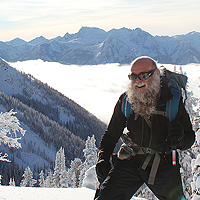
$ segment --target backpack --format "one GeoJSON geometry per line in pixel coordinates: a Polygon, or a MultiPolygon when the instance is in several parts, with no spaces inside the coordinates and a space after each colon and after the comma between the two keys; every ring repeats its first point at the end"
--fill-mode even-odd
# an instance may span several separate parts
{"type": "MultiPolygon", "coordinates": [[[[175,120],[176,116],[178,112],[180,99],[184,96],[184,105],[187,98],[186,87],[188,77],[185,75],[170,71],[163,67],[162,69],[163,73],[162,77],[161,77],[164,82],[166,82],[171,91],[171,92],[174,97],[168,101],[167,100],[166,109],[164,113],[159,113],[164,115],[171,121],[175,120]]],[[[131,105],[128,100],[127,94],[125,92],[124,98],[122,104],[122,111],[127,120],[128,120],[129,117],[131,113],[132,109],[131,110],[131,105]]]]}

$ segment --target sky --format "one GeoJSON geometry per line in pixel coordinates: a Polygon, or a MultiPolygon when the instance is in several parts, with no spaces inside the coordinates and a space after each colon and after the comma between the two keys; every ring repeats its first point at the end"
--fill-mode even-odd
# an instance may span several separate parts
{"type": "Polygon", "coordinates": [[[26,41],[30,41],[36,37],[43,36],[49,39],[59,36],[64,36],[67,32],[71,34],[79,31],[82,26],[93,27],[97,27],[108,31],[114,28],[118,29],[124,27],[134,29],[138,27],[148,32],[153,35],[170,35],[187,34],[188,32],[195,31],[200,32],[200,11],[199,13],[200,4],[200,0],[128,0],[64,0],[0,0],[1,5],[0,10],[0,41],[9,41],[18,37],[26,41]]]}
{"type": "MultiPolygon", "coordinates": [[[[116,103],[119,97],[122,93],[126,91],[128,82],[128,75],[130,72],[130,65],[120,65],[116,63],[113,64],[99,65],[80,66],[76,65],[64,65],[59,63],[53,62],[45,62],[41,60],[33,60],[31,61],[26,61],[11,63],[9,63],[11,66],[26,73],[30,73],[31,74],[38,79],[52,87],[71,99],[86,109],[107,124],[109,123],[111,117],[116,103]]],[[[200,66],[199,64],[190,64],[182,66],[184,72],[186,72],[188,76],[188,91],[193,91],[195,97],[200,97],[200,78],[199,74],[200,66]]],[[[174,65],[164,64],[165,67],[173,71],[174,69],[174,65]]],[[[179,71],[179,66],[177,66],[177,71],[179,71]]],[[[158,67],[159,66],[163,65],[158,63],[158,67]]]]}

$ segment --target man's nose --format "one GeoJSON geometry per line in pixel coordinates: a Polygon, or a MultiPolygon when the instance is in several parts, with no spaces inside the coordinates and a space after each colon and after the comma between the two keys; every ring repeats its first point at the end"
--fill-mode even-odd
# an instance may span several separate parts
{"type": "Polygon", "coordinates": [[[136,81],[136,83],[140,83],[141,81],[137,76],[136,81]]]}

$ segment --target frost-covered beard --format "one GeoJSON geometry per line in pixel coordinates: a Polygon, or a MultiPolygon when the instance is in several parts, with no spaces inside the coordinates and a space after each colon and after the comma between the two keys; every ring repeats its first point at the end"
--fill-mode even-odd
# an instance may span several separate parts
{"type": "Polygon", "coordinates": [[[139,115],[143,116],[146,115],[152,115],[154,112],[156,108],[156,104],[158,95],[160,90],[160,78],[158,74],[156,72],[152,77],[151,81],[149,83],[143,82],[138,84],[131,81],[128,85],[128,88],[127,93],[129,102],[132,106],[133,111],[139,115]],[[139,91],[136,87],[137,86],[141,86],[144,85],[146,86],[143,92],[139,91]]]}

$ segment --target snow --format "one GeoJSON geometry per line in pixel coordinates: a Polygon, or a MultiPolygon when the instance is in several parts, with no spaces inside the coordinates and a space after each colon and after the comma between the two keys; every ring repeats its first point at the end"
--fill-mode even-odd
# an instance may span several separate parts
{"type": "Polygon", "coordinates": [[[4,186],[0,186],[0,200],[49,200],[57,200],[55,199],[64,200],[88,200],[95,196],[94,195],[95,191],[90,189],[84,188],[51,188],[31,187],[14,187],[4,186]]]}
{"type": "Polygon", "coordinates": [[[83,185],[81,186],[86,187],[94,190],[98,187],[98,183],[99,182],[95,181],[96,175],[95,166],[93,166],[87,170],[85,174],[85,178],[83,180],[83,185]]]}
{"type": "MultiPolygon", "coordinates": [[[[54,188],[34,187],[22,187],[4,186],[0,186],[0,200],[52,200],[92,200],[94,197],[95,193],[95,189],[94,185],[95,185],[94,181],[95,171],[94,166],[93,166],[86,172],[87,176],[83,181],[83,187],[81,188],[54,188]]],[[[144,200],[144,198],[140,198],[134,197],[130,200],[144,200]]]]}
{"type": "MultiPolygon", "coordinates": [[[[85,187],[81,188],[51,188],[31,187],[18,187],[4,186],[0,186],[0,200],[50,200],[91,200],[93,199],[96,191],[85,187]]],[[[139,198],[135,197],[131,199],[134,200],[144,200],[144,198],[139,198]]]]}

